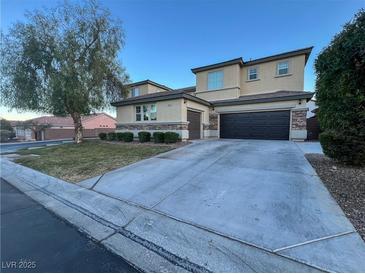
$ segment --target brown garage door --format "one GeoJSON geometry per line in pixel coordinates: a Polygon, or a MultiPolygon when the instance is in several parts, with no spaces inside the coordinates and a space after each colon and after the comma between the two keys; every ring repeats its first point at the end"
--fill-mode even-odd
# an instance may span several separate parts
{"type": "Polygon", "coordinates": [[[187,113],[187,119],[189,123],[188,126],[189,135],[189,139],[200,139],[201,133],[201,113],[193,111],[188,110],[187,113]]]}

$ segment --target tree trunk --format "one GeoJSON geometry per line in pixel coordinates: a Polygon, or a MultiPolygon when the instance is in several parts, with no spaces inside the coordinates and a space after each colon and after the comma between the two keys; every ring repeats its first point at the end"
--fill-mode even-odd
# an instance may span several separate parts
{"type": "Polygon", "coordinates": [[[71,115],[73,119],[74,124],[75,136],[75,143],[79,144],[80,143],[81,143],[83,139],[82,124],[81,119],[81,115],[78,113],[73,113],[71,115]]]}

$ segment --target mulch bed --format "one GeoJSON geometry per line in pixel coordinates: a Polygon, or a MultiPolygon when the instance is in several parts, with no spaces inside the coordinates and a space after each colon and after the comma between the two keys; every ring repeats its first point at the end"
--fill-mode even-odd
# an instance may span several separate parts
{"type": "Polygon", "coordinates": [[[305,156],[314,168],[321,179],[334,198],[340,206],[359,233],[361,237],[365,240],[365,167],[357,167],[342,165],[323,155],[319,154],[306,154],[305,156]]]}

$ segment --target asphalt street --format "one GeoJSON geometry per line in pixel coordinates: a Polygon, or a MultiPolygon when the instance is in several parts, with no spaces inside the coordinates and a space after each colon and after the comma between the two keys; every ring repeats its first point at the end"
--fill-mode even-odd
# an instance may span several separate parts
{"type": "Polygon", "coordinates": [[[136,272],[138,271],[120,257],[113,254],[97,243],[88,238],[75,228],[56,216],[2,179],[1,181],[1,272],[136,272]]]}
{"type": "Polygon", "coordinates": [[[54,145],[58,145],[60,144],[72,142],[72,140],[50,140],[48,141],[26,142],[10,143],[4,143],[0,144],[0,152],[1,154],[8,153],[13,153],[20,149],[36,147],[40,147],[54,145]]]}

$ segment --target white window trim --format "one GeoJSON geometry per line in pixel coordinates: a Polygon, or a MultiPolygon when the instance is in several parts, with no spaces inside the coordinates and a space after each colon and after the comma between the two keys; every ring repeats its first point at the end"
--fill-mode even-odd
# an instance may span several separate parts
{"type": "Polygon", "coordinates": [[[248,67],[247,70],[247,81],[253,81],[260,80],[259,75],[259,67],[257,66],[253,67],[248,67]],[[250,74],[251,76],[250,71],[252,69],[256,69],[256,78],[254,79],[250,79],[250,74]]]}
{"type": "Polygon", "coordinates": [[[288,60],[284,60],[286,61],[281,61],[277,62],[276,67],[276,76],[283,76],[290,75],[290,61],[288,60]],[[287,73],[283,74],[279,74],[279,64],[281,64],[282,63],[287,63],[287,73]]]}
{"type": "Polygon", "coordinates": [[[209,91],[218,90],[224,88],[224,71],[223,69],[221,70],[217,70],[208,72],[207,75],[207,90],[209,91]],[[219,73],[221,72],[222,74],[222,85],[221,87],[217,87],[211,88],[209,86],[209,75],[212,75],[214,73],[219,73]]]}
{"type": "Polygon", "coordinates": [[[140,123],[147,122],[151,122],[157,121],[157,105],[154,103],[150,104],[147,104],[135,105],[135,109],[134,107],[135,113],[135,122],[140,123]],[[152,120],[151,119],[151,107],[152,105],[155,105],[156,112],[155,110],[156,115],[156,119],[152,120]],[[144,117],[145,113],[147,113],[148,120],[144,120],[144,117]],[[139,122],[137,119],[137,114],[138,114],[142,117],[141,118],[139,122]],[[147,112],[145,112],[144,111],[144,106],[148,107],[147,108],[147,112]],[[137,107],[140,107],[140,112],[138,113],[137,112],[137,107]]]}

